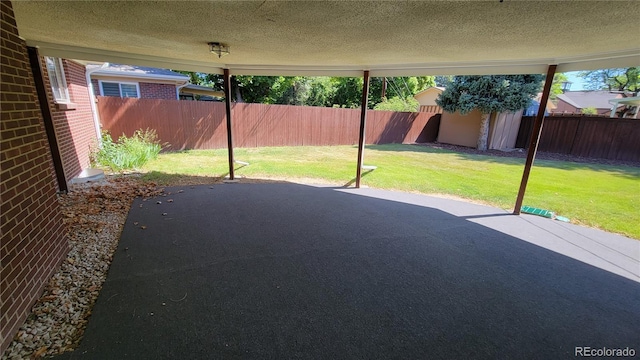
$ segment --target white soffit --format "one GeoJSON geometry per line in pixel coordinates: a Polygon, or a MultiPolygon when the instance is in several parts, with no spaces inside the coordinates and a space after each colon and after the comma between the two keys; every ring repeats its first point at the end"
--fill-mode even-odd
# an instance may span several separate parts
{"type": "Polygon", "coordinates": [[[460,1],[432,0],[416,1],[203,1],[119,2],[13,1],[13,5],[20,34],[30,46],[38,46],[42,55],[221,74],[223,68],[230,68],[232,74],[361,76],[363,70],[370,70],[372,76],[545,73],[549,64],[558,64],[558,72],[640,65],[640,41],[636,31],[620,28],[619,23],[610,19],[640,19],[640,2],[634,1],[548,0],[460,1]],[[208,52],[208,41],[219,41],[229,45],[232,53],[220,58],[208,52]]]}

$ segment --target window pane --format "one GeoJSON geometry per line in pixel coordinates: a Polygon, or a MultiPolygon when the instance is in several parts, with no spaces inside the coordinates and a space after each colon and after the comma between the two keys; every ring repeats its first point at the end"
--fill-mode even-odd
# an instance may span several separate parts
{"type": "Polygon", "coordinates": [[[109,96],[120,97],[119,83],[116,83],[102,82],[102,88],[104,97],[105,96],[109,96]]]}
{"type": "Polygon", "coordinates": [[[69,98],[68,96],[68,92],[66,88],[66,84],[62,67],[60,60],[56,58],[45,57],[46,66],[54,99],[58,102],[68,102],[69,98]]]}
{"type": "Polygon", "coordinates": [[[137,90],[137,86],[133,84],[120,84],[121,87],[122,97],[128,97],[137,98],[138,96],[137,90]]]}

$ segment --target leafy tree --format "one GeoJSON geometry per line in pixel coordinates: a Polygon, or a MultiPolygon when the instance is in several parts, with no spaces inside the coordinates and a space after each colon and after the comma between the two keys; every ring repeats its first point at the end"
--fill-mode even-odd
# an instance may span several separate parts
{"type": "Polygon", "coordinates": [[[332,105],[335,107],[358,108],[361,103],[362,96],[363,78],[357,77],[332,77],[331,82],[335,90],[335,92],[332,101],[332,105]]]}
{"type": "Polygon", "coordinates": [[[589,107],[581,109],[581,113],[587,115],[597,115],[597,109],[594,107],[589,107]]]}
{"type": "MultiPolygon", "coordinates": [[[[231,86],[232,100],[240,102],[299,105],[356,108],[360,106],[361,102],[363,78],[359,77],[354,78],[338,77],[308,77],[260,76],[232,76],[231,86]]],[[[374,108],[376,104],[383,102],[382,94],[383,78],[387,81],[388,85],[386,93],[387,98],[397,97],[403,100],[431,86],[435,86],[434,77],[428,76],[415,77],[372,78],[370,83],[369,102],[369,108],[374,108]]],[[[224,84],[222,75],[182,71],[177,71],[190,77],[191,83],[211,87],[217,90],[223,90],[224,84]]]]}
{"type": "Polygon", "coordinates": [[[436,85],[436,86],[445,87],[451,82],[453,81],[453,76],[449,75],[438,75],[440,76],[435,76],[434,78],[436,85]]]}
{"type": "Polygon", "coordinates": [[[374,108],[378,104],[385,101],[382,96],[383,81],[387,82],[386,94],[385,97],[389,99],[397,97],[401,100],[411,97],[421,91],[430,87],[435,86],[435,81],[433,76],[421,76],[419,77],[400,77],[372,78],[371,81],[369,95],[369,108],[374,108]]]}
{"type": "Polygon", "coordinates": [[[477,108],[482,113],[480,133],[478,137],[477,146],[478,150],[486,150],[489,130],[490,119],[493,114],[504,111],[516,111],[528,107],[532,99],[540,90],[544,77],[540,75],[496,75],[492,76],[455,76],[453,80],[439,96],[436,103],[446,111],[466,114],[477,108]]]}
{"type": "Polygon", "coordinates": [[[549,96],[551,100],[556,100],[558,96],[559,95],[563,93],[563,83],[568,81],[568,77],[563,73],[556,73],[554,76],[549,96]]]}
{"type": "Polygon", "coordinates": [[[408,97],[404,99],[396,96],[389,99],[385,99],[381,102],[375,105],[374,108],[375,110],[398,111],[416,112],[419,108],[419,104],[417,100],[412,97],[408,97]]]}
{"type": "Polygon", "coordinates": [[[332,81],[330,77],[313,77],[308,79],[308,92],[306,101],[306,105],[311,106],[316,106],[329,107],[333,105],[333,101],[335,94],[335,89],[333,85],[332,81]]]}
{"type": "Polygon", "coordinates": [[[636,93],[640,91],[640,67],[630,67],[628,68],[621,68],[603,69],[579,72],[578,76],[582,77],[585,81],[585,88],[589,90],[629,91],[636,93]]]}

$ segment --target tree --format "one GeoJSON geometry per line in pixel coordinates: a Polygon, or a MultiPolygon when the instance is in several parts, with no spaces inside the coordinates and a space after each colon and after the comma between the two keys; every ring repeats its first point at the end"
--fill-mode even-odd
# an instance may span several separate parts
{"type": "Polygon", "coordinates": [[[493,114],[504,111],[516,111],[528,107],[533,97],[541,90],[543,75],[496,75],[492,76],[456,76],[446,89],[441,93],[435,102],[447,112],[458,112],[465,114],[477,108],[482,113],[480,133],[478,137],[477,146],[478,150],[486,150],[488,137],[490,119],[493,114]]]}
{"type": "Polygon", "coordinates": [[[621,68],[603,69],[579,72],[578,76],[586,80],[585,87],[589,90],[629,91],[637,94],[640,89],[640,67],[631,67],[627,68],[621,68]]]}
{"type": "MultiPolygon", "coordinates": [[[[418,77],[398,77],[376,78],[371,79],[369,95],[369,108],[374,109],[376,105],[389,99],[396,97],[403,101],[408,98],[412,97],[419,92],[430,87],[435,86],[435,81],[433,76],[422,76],[418,77]],[[385,98],[382,97],[382,93],[383,81],[386,81],[387,85],[385,98]]],[[[405,107],[408,105],[405,100],[405,107]]]]}
{"type": "MultiPolygon", "coordinates": [[[[232,76],[231,81],[231,92],[233,101],[255,103],[278,104],[355,108],[359,107],[361,103],[363,79],[359,77],[352,78],[340,77],[315,77],[255,76],[232,76]]],[[[388,85],[386,98],[396,97],[403,100],[431,86],[435,86],[434,77],[429,76],[413,77],[372,78],[370,84],[369,100],[368,107],[372,109],[379,103],[383,102],[382,93],[383,79],[386,79],[388,85]]],[[[177,71],[190,77],[190,82],[198,85],[211,87],[216,90],[223,90],[224,84],[222,75],[182,71],[177,71]]],[[[404,107],[411,106],[405,101],[404,107]]]]}
{"type": "Polygon", "coordinates": [[[453,81],[453,76],[449,75],[441,75],[433,77],[435,78],[435,80],[436,86],[445,87],[450,83],[453,81]]]}
{"type": "Polygon", "coordinates": [[[563,93],[563,89],[564,83],[568,81],[568,76],[563,73],[555,73],[554,76],[549,96],[551,100],[556,100],[558,96],[559,95],[563,93]]]}

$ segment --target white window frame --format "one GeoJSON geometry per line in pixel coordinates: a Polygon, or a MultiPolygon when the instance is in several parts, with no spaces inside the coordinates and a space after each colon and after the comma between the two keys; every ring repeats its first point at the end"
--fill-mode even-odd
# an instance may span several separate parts
{"type": "Polygon", "coordinates": [[[71,102],[63,66],[62,59],[53,57],[45,57],[45,63],[48,75],[53,98],[55,103],[66,104],[72,103],[71,102]],[[56,96],[56,90],[52,81],[51,73],[52,69],[50,69],[48,59],[52,59],[55,74],[55,78],[59,81],[58,88],[59,86],[58,93],[62,96],[60,97],[56,96]]]}
{"type": "Polygon", "coordinates": [[[112,83],[117,83],[118,85],[119,90],[120,94],[120,98],[123,98],[121,85],[125,84],[126,85],[134,85],[136,86],[137,96],[136,98],[141,98],[141,96],[140,87],[138,82],[125,82],[119,81],[103,80],[99,80],[99,84],[100,96],[104,96],[103,86],[103,82],[112,83]]]}

